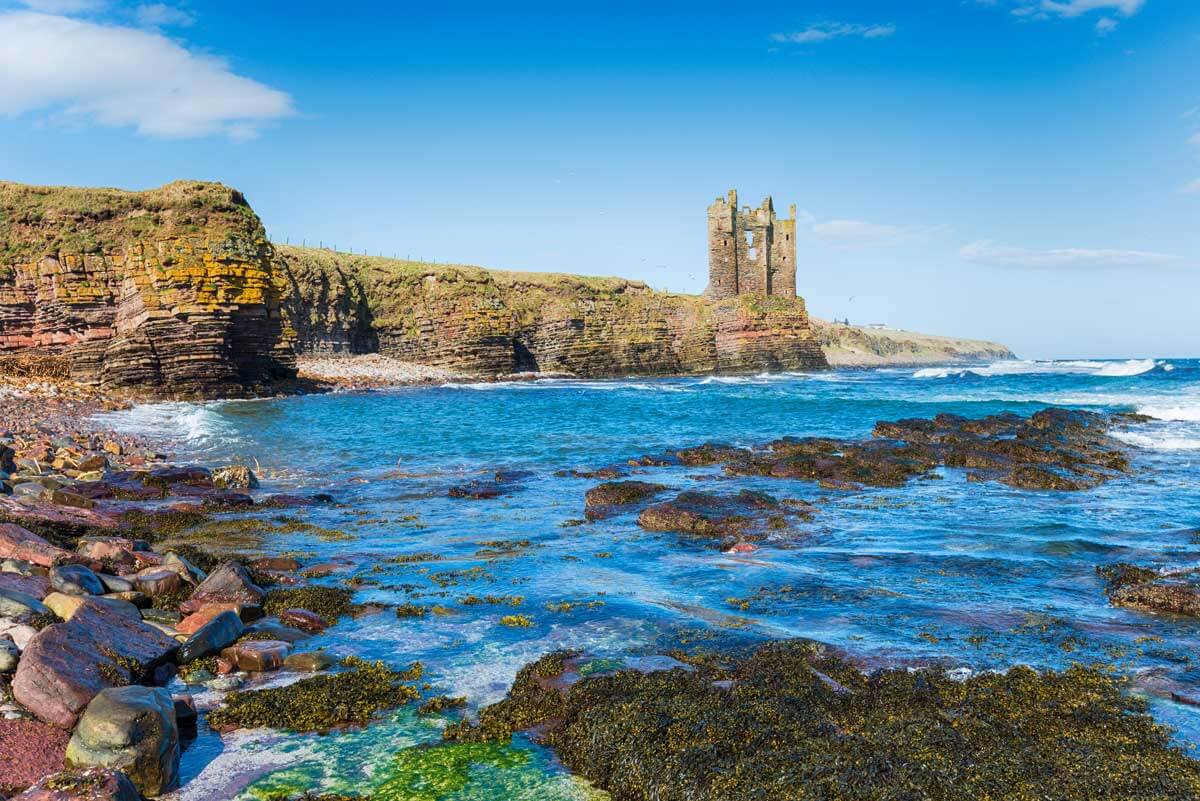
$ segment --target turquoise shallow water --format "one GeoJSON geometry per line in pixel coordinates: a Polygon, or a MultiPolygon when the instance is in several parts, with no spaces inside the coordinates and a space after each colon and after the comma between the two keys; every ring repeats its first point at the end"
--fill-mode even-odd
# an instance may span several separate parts
{"type": "MultiPolygon", "coordinates": [[[[339,504],[295,513],[307,521],[353,535],[336,543],[306,534],[275,535],[263,548],[346,559],[346,572],[328,580],[366,579],[360,600],[438,602],[457,609],[454,615],[402,621],[387,613],[344,621],[322,639],[334,652],[388,660],[398,667],[420,659],[432,684],[477,706],[500,699],[519,666],[556,647],[577,647],[618,659],[648,657],[681,641],[728,642],[795,636],[816,638],[886,663],[936,659],[977,671],[1024,663],[1043,668],[1104,661],[1130,672],[1183,744],[1200,743],[1200,713],[1169,700],[1170,689],[1194,689],[1200,674],[1191,661],[1200,638],[1200,623],[1108,607],[1094,567],[1117,560],[1184,567],[1200,560],[1200,360],[1006,363],[969,369],[879,370],[725,378],[461,385],[201,405],[161,404],[105,416],[103,423],[167,439],[178,457],[213,464],[238,458],[257,465],[267,491],[330,490],[339,504]],[[554,475],[709,440],[752,445],[784,435],[868,436],[875,420],[938,414],[1030,413],[1049,404],[1105,410],[1141,411],[1164,419],[1121,434],[1135,450],[1136,474],[1091,491],[1063,494],[1020,491],[996,484],[969,484],[953,469],[942,480],[850,494],[824,492],[809,482],[723,478],[713,470],[655,468],[641,476],[676,487],[728,491],[749,487],[817,503],[818,515],[748,555],[727,555],[638,530],[632,514],[581,526],[584,492],[598,481],[554,475]],[[520,492],[488,502],[448,498],[448,487],[501,468],[532,471],[520,492]],[[520,606],[465,606],[457,602],[467,594],[521,596],[520,606]],[[435,552],[436,563],[379,565],[384,558],[412,552],[435,552]],[[499,626],[499,617],[517,611],[534,619],[528,629],[499,626]],[[497,540],[529,542],[512,553],[497,553],[497,540]],[[567,611],[546,608],[564,601],[580,604],[567,611]]],[[[589,798],[592,792],[557,768],[551,755],[526,742],[483,750],[412,748],[438,741],[439,720],[420,720],[404,710],[361,732],[326,738],[257,733],[203,736],[185,753],[183,798],[259,797],[271,788],[323,787],[398,799],[589,798]]]]}

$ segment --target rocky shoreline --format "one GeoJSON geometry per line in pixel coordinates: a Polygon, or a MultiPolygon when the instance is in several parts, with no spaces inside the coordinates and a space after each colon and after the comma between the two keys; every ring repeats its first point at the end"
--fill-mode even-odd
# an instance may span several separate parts
{"type": "MultiPolygon", "coordinates": [[[[241,511],[306,508],[336,501],[328,495],[263,495],[252,471],[243,465],[176,466],[150,442],[97,430],[88,418],[122,406],[84,388],[20,381],[3,388],[0,530],[0,798],[104,801],[155,797],[177,783],[180,753],[200,724],[218,732],[259,727],[325,732],[369,724],[380,711],[417,702],[432,712],[456,709],[463,700],[430,695],[419,662],[402,668],[352,657],[336,661],[319,647],[321,632],[344,617],[388,612],[382,606],[355,604],[355,587],[327,581],[341,566],[172,540],[173,535],[241,511]],[[292,675],[285,689],[257,688],[252,678],[281,671],[292,675]],[[215,692],[216,703],[197,710],[191,688],[215,692]]],[[[445,738],[457,742],[505,741],[514,731],[532,731],[573,769],[622,801],[654,789],[663,799],[701,797],[733,801],[758,792],[781,798],[800,784],[859,785],[847,798],[876,798],[881,785],[858,781],[863,760],[885,760],[913,786],[940,785],[925,765],[932,752],[963,779],[956,800],[996,787],[1008,798],[1038,797],[1067,785],[1060,798],[1182,798],[1200,793],[1200,765],[1175,747],[1115,678],[1100,671],[1041,674],[1017,668],[1002,677],[967,677],[937,667],[883,672],[817,645],[794,641],[764,645],[755,655],[681,651],[634,669],[577,653],[551,654],[520,672],[507,700],[446,728],[445,738]],[[665,754],[655,743],[676,739],[669,728],[719,718],[710,738],[685,738],[665,754]],[[802,701],[810,710],[800,717],[762,717],[762,706],[802,701]],[[1047,698],[1083,707],[1067,730],[1047,709],[1047,698]],[[1017,754],[995,736],[1015,725],[1036,745],[1017,754]],[[784,765],[828,761],[820,775],[790,776],[784,765]],[[619,729],[645,733],[601,754],[591,744],[613,741],[619,729]],[[763,736],[777,743],[769,760],[750,745],[763,736]],[[1010,707],[993,708],[986,699],[1006,692],[1010,707]],[[894,710],[885,720],[870,712],[883,702],[894,710]],[[913,726],[931,733],[911,740],[913,726]],[[1126,746],[1113,750],[1117,730],[1126,746]]],[[[649,475],[662,466],[721,466],[726,475],[808,480],[831,492],[855,492],[865,486],[900,487],[952,467],[974,481],[1000,481],[1019,491],[1075,492],[1130,475],[1129,448],[1108,432],[1139,419],[1049,408],[1028,418],[1008,414],[973,420],[951,416],[880,423],[869,440],[782,439],[750,449],[711,442],[573,473],[597,480],[581,511],[589,521],[633,514],[642,530],[741,555],[820,511],[813,504],[759,493],[684,492],[669,496],[649,475]]],[[[1200,591],[1192,573],[1166,575],[1124,564],[1105,571],[1113,603],[1195,615],[1200,591]]],[[[314,377],[356,388],[447,378],[374,358],[359,366],[314,372],[314,377]]],[[[448,490],[460,503],[487,503],[519,491],[531,474],[499,471],[448,490]]],[[[438,609],[408,602],[393,610],[400,618],[438,614],[438,609]]],[[[528,616],[510,613],[501,625],[529,625],[528,616]]]]}

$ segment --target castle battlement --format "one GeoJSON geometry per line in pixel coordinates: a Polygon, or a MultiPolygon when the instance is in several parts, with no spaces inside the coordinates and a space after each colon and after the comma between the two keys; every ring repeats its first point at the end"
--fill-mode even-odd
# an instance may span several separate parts
{"type": "Polygon", "coordinates": [[[777,219],[771,197],[766,197],[758,208],[744,206],[739,210],[736,190],[730,190],[726,198],[717,198],[708,209],[709,283],[705,295],[716,300],[744,294],[772,295],[794,297],[796,293],[796,260],[795,225],[796,207],[791,205],[789,219],[777,219]]]}

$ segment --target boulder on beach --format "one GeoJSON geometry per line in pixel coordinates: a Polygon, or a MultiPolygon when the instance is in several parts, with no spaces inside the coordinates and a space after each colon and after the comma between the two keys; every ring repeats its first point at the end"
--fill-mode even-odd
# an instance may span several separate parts
{"type": "Polygon", "coordinates": [[[10,523],[0,523],[0,558],[21,560],[44,567],[49,567],[70,558],[70,552],[53,545],[43,538],[18,525],[10,523]]]}
{"type": "Polygon", "coordinates": [[[180,664],[186,664],[195,660],[217,653],[231,645],[243,634],[244,626],[236,611],[227,610],[219,613],[195,631],[179,649],[178,660],[180,664]]]}
{"type": "Polygon", "coordinates": [[[95,696],[84,711],[67,746],[65,757],[68,766],[74,768],[102,767],[119,769],[124,772],[143,795],[154,798],[173,786],[177,778],[180,755],[179,738],[173,698],[165,689],[134,685],[104,690],[95,696]]]}
{"type": "Polygon", "coordinates": [[[0,589],[0,618],[5,618],[17,622],[29,622],[32,618],[49,613],[49,609],[43,602],[30,595],[14,590],[0,589]]]}
{"type": "Polygon", "coordinates": [[[179,609],[186,614],[196,611],[207,604],[218,603],[233,603],[245,606],[257,606],[262,604],[267,592],[254,583],[248,571],[240,563],[231,560],[218,565],[195,590],[190,597],[179,609]]]}
{"type": "Polygon", "coordinates": [[[106,591],[104,586],[94,571],[84,565],[74,564],[52,567],[49,573],[50,585],[60,593],[71,595],[101,595],[106,591]]]}
{"type": "Polygon", "coordinates": [[[65,729],[72,728],[83,709],[102,690],[144,680],[150,676],[154,669],[174,656],[179,643],[172,638],[138,620],[132,619],[95,599],[86,599],[70,620],[51,625],[36,634],[24,649],[12,686],[12,693],[16,701],[42,720],[65,729]]]}
{"type": "Polygon", "coordinates": [[[255,489],[259,486],[258,479],[250,468],[244,465],[230,465],[213,470],[211,478],[214,486],[221,489],[234,489],[238,490],[255,489]]]}

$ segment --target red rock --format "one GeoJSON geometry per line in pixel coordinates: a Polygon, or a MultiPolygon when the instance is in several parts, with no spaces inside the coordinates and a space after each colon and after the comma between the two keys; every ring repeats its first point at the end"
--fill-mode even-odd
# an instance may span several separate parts
{"type": "Polygon", "coordinates": [[[10,558],[23,560],[46,568],[67,560],[71,553],[51,544],[41,537],[17,525],[9,523],[0,523],[0,558],[10,558]]]}
{"type": "Polygon", "coordinates": [[[298,570],[301,564],[295,559],[288,557],[262,557],[250,563],[253,568],[261,570],[285,572],[298,570]]]}
{"type": "Polygon", "coordinates": [[[134,540],[120,537],[109,537],[107,538],[90,538],[81,540],[77,546],[76,550],[80,555],[97,560],[108,560],[120,564],[132,564],[136,561],[133,553],[136,549],[134,540]]]}
{"type": "Polygon", "coordinates": [[[221,651],[221,657],[227,660],[240,670],[256,672],[274,671],[281,668],[291,649],[291,645],[285,642],[270,640],[240,642],[221,651]]]}
{"type": "Polygon", "coordinates": [[[313,578],[322,577],[351,569],[350,565],[328,562],[330,563],[321,563],[310,566],[304,570],[302,574],[306,577],[313,578]]]}
{"type": "Polygon", "coordinates": [[[137,589],[150,597],[156,597],[173,592],[181,588],[184,584],[183,580],[177,571],[162,567],[152,567],[141,571],[131,577],[137,589]]]}
{"type": "Polygon", "coordinates": [[[138,681],[175,653],[178,643],[172,638],[138,620],[134,620],[89,599],[84,602],[71,620],[49,626],[33,637],[22,654],[12,685],[14,699],[42,720],[65,729],[71,728],[89,701],[101,690],[120,684],[138,681]],[[136,676],[128,666],[135,662],[142,669],[136,676]]]}
{"type": "Polygon", "coordinates": [[[84,527],[117,531],[127,528],[127,524],[111,510],[93,509],[79,509],[48,504],[26,505],[6,496],[0,496],[0,511],[7,517],[15,521],[28,520],[58,526],[84,527]]]}
{"type": "Polygon", "coordinates": [[[48,578],[40,575],[24,576],[17,574],[0,572],[0,589],[14,590],[41,599],[51,592],[51,586],[48,578]]]}
{"type": "Polygon", "coordinates": [[[0,719],[0,794],[20,791],[32,785],[44,776],[64,769],[64,755],[69,736],[67,732],[45,723],[31,720],[10,720],[0,719]]]}
{"type": "Polygon", "coordinates": [[[151,551],[136,551],[132,554],[134,561],[134,565],[140,569],[155,566],[162,566],[165,557],[151,551]]]}
{"type": "Polygon", "coordinates": [[[131,781],[123,772],[109,768],[90,768],[85,770],[70,770],[47,776],[21,795],[13,797],[12,801],[140,801],[141,796],[131,781]]]}
{"type": "Polygon", "coordinates": [[[318,615],[308,610],[300,609],[286,609],[278,615],[279,619],[282,624],[313,633],[320,633],[329,626],[328,622],[318,615]]]}
{"type": "Polygon", "coordinates": [[[208,576],[195,590],[187,601],[179,608],[185,615],[197,611],[206,605],[216,603],[232,603],[250,606],[260,606],[267,593],[255,584],[244,567],[235,561],[226,561],[213,570],[208,576]]]}
{"type": "Polygon", "coordinates": [[[233,603],[216,603],[208,604],[181,620],[175,627],[180,633],[189,635],[193,634],[218,615],[225,611],[233,611],[241,615],[241,606],[233,603]]]}
{"type": "Polygon", "coordinates": [[[756,551],[759,549],[754,544],[746,542],[740,542],[735,544],[725,552],[731,554],[751,553],[756,551]]]}

